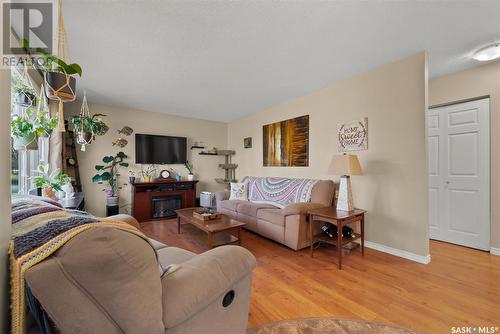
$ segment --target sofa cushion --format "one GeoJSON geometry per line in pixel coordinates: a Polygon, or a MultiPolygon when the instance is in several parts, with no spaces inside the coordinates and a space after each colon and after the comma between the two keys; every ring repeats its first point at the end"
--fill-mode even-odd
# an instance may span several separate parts
{"type": "Polygon", "coordinates": [[[223,200],[221,203],[221,208],[227,210],[236,212],[237,210],[238,205],[242,203],[247,203],[249,202],[238,200],[223,200]]]}
{"type": "Polygon", "coordinates": [[[285,216],[281,213],[283,213],[283,210],[275,208],[273,209],[262,209],[258,211],[257,216],[260,220],[263,220],[271,223],[276,225],[283,226],[285,225],[285,216]]]}
{"type": "Polygon", "coordinates": [[[250,216],[257,217],[257,212],[261,209],[272,208],[276,208],[275,206],[268,204],[261,204],[249,202],[241,202],[237,207],[237,212],[243,214],[250,216]]]}

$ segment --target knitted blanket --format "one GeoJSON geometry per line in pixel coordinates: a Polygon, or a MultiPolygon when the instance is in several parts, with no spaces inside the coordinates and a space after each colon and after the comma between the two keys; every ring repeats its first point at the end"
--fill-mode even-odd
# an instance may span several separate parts
{"type": "Polygon", "coordinates": [[[47,258],[73,237],[84,231],[97,226],[113,226],[133,233],[145,238],[135,227],[123,222],[107,220],[103,221],[85,212],[74,210],[66,210],[57,202],[42,197],[21,195],[14,195],[12,199],[12,236],[9,249],[9,253],[11,272],[11,334],[24,334],[25,310],[25,281],[24,276],[27,270],[47,258]]]}
{"type": "Polygon", "coordinates": [[[311,193],[312,189],[319,180],[270,177],[250,177],[245,178],[245,182],[248,182],[249,196],[249,201],[256,203],[260,203],[271,204],[280,208],[283,208],[290,204],[304,202],[309,202],[311,198],[311,193]]]}

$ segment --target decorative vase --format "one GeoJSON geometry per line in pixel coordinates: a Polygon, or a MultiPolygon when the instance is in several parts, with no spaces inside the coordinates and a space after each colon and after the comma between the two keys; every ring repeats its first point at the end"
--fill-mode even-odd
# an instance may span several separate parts
{"type": "Polygon", "coordinates": [[[106,197],[106,206],[117,206],[119,201],[119,200],[118,196],[108,196],[110,197],[106,197]]]}
{"type": "Polygon", "coordinates": [[[55,192],[50,188],[42,188],[42,195],[43,197],[47,197],[52,199],[57,200],[57,198],[55,192]]]}
{"type": "Polygon", "coordinates": [[[35,133],[31,133],[29,136],[23,137],[12,137],[13,139],[13,147],[14,149],[19,151],[26,150],[37,150],[38,148],[38,141],[36,137],[35,133]]]}
{"type": "Polygon", "coordinates": [[[189,181],[193,181],[194,179],[194,174],[191,174],[191,173],[187,175],[188,182],[189,181]]]}
{"type": "Polygon", "coordinates": [[[129,182],[130,184],[134,184],[135,183],[135,179],[137,179],[133,176],[130,176],[129,178],[129,182]]]}
{"type": "Polygon", "coordinates": [[[17,105],[24,107],[36,106],[36,98],[34,94],[21,92],[16,94],[14,103],[17,105]]]}
{"type": "Polygon", "coordinates": [[[63,73],[57,72],[44,72],[45,84],[46,82],[45,88],[46,94],[49,99],[54,100],[66,102],[70,102],[76,100],[76,78],[72,76],[63,73]]]}

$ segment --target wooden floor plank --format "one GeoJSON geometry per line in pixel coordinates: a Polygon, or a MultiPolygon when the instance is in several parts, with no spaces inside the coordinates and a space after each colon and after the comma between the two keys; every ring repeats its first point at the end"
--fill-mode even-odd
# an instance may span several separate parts
{"type": "MultiPolygon", "coordinates": [[[[450,333],[452,326],[500,326],[500,257],[484,252],[432,240],[430,245],[432,262],[427,266],[367,248],[363,258],[357,249],[343,258],[343,269],[338,271],[336,253],[334,247],[322,247],[316,250],[314,259],[309,257],[308,249],[297,252],[250,232],[244,231],[242,236],[243,246],[251,251],[258,259],[254,277],[249,320],[249,327],[278,320],[303,317],[333,316],[368,320],[397,325],[428,333],[450,333]]],[[[170,245],[187,249],[197,253],[207,250],[206,243],[198,237],[194,238],[195,231],[184,225],[181,234],[177,234],[175,220],[141,223],[144,232],[149,236],[170,245]]]]}

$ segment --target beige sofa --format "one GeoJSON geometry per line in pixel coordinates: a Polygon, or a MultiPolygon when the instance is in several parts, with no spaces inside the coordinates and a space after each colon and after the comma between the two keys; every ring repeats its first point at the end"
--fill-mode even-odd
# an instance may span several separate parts
{"type": "MultiPolygon", "coordinates": [[[[38,301],[55,327],[54,333],[129,333],[208,334],[229,333],[242,334],[246,331],[252,275],[256,262],[254,256],[244,248],[236,246],[223,246],[198,255],[182,249],[167,246],[154,240],[147,241],[133,234],[108,226],[101,226],[81,233],[69,241],[51,257],[28,270],[26,274],[26,283],[32,294],[38,301]],[[181,265],[175,272],[161,275],[159,265],[164,268],[172,264],[181,265]]],[[[137,225],[132,217],[122,217],[137,225]]]]}
{"type": "Polygon", "coordinates": [[[266,237],[283,244],[295,250],[299,250],[309,246],[308,229],[308,223],[306,220],[306,212],[311,209],[323,207],[332,205],[335,191],[335,186],[333,181],[329,180],[320,180],[312,188],[310,202],[304,203],[292,203],[282,209],[270,204],[262,204],[249,201],[233,200],[229,200],[230,195],[229,191],[216,192],[216,200],[217,210],[222,213],[246,223],[245,228],[266,237]]]}

